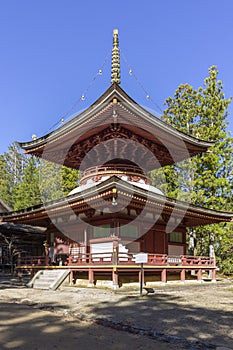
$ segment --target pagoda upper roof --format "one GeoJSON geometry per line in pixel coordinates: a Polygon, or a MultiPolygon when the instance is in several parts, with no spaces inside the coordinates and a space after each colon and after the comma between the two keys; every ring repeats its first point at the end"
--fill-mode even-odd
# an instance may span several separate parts
{"type": "Polygon", "coordinates": [[[52,132],[32,141],[19,143],[26,153],[34,155],[75,169],[79,169],[81,164],[83,168],[97,165],[101,165],[110,160],[115,158],[128,159],[138,164],[143,164],[142,167],[148,170],[175,163],[196,155],[207,151],[214,143],[200,140],[179,131],[170,125],[164,122],[134,101],[117,83],[113,83],[95,103],[52,132]]]}

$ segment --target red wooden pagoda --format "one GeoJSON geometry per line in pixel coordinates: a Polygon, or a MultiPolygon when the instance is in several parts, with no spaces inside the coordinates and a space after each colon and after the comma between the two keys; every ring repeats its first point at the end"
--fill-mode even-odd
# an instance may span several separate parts
{"type": "Polygon", "coordinates": [[[142,252],[147,253],[148,261],[144,265],[145,281],[156,281],[159,275],[162,282],[166,282],[170,273],[179,272],[181,280],[185,280],[188,271],[197,271],[197,280],[201,280],[203,271],[211,271],[214,281],[216,268],[214,257],[188,256],[186,250],[186,229],[192,227],[231,221],[233,214],[199,207],[167,197],[151,184],[148,173],[152,170],[181,161],[190,157],[207,152],[213,143],[197,139],[180,132],[157,118],[132,100],[120,86],[120,57],[118,43],[118,32],[114,30],[112,61],[112,78],[111,85],[98,100],[87,109],[51,133],[30,142],[19,143],[26,153],[79,170],[81,174],[80,185],[66,197],[19,211],[2,214],[2,220],[10,223],[46,227],[46,240],[43,257],[29,257],[19,265],[18,269],[27,269],[34,271],[41,269],[70,269],[70,280],[87,280],[90,286],[101,280],[110,280],[114,288],[126,282],[137,280],[141,273],[140,265],[137,261],[137,253],[142,252]]]}

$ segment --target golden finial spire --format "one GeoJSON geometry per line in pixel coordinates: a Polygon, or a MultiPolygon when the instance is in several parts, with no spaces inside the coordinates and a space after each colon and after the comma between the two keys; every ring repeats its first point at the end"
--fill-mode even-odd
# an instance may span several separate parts
{"type": "Polygon", "coordinates": [[[111,77],[111,81],[112,85],[114,83],[120,84],[120,55],[119,44],[118,35],[118,31],[116,28],[113,32],[113,39],[112,58],[112,64],[111,77]]]}

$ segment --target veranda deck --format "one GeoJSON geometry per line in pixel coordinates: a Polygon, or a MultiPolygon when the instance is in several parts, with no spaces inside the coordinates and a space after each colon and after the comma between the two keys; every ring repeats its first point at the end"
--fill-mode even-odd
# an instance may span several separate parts
{"type": "Polygon", "coordinates": [[[182,255],[178,256],[162,254],[148,254],[148,262],[143,264],[136,263],[135,258],[135,254],[131,253],[122,253],[106,252],[101,253],[69,255],[63,264],[54,265],[50,265],[47,256],[43,256],[21,257],[18,262],[17,269],[19,277],[25,271],[30,272],[32,276],[39,270],[48,269],[69,269],[70,273],[70,284],[75,280],[74,276],[83,277],[88,280],[88,286],[94,286],[96,282],[97,276],[105,276],[107,280],[111,280],[114,288],[118,288],[122,279],[127,280],[127,277],[134,276],[140,282],[143,278],[143,283],[154,280],[157,281],[159,275],[161,283],[166,283],[168,274],[175,273],[179,273],[179,279],[185,283],[187,273],[192,271],[197,277],[197,281],[201,282],[203,273],[204,272],[210,273],[212,282],[216,280],[216,266],[214,258],[202,256],[194,256],[182,255]]]}

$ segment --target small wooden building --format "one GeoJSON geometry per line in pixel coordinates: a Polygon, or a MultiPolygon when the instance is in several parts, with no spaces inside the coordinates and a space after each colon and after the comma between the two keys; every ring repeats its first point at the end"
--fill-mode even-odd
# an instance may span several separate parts
{"type": "Polygon", "coordinates": [[[202,271],[212,271],[215,280],[215,257],[196,257],[187,255],[186,246],[186,228],[231,221],[233,214],[199,207],[184,202],[169,198],[151,184],[149,173],[152,170],[179,162],[193,156],[207,152],[213,143],[197,139],[180,132],[156,117],[134,101],[120,86],[120,57],[118,43],[118,32],[114,31],[112,58],[112,78],[111,85],[95,103],[53,132],[38,139],[20,144],[27,154],[31,154],[44,159],[79,170],[81,174],[80,183],[69,195],[56,201],[46,203],[19,211],[7,213],[1,216],[4,222],[37,226],[46,228],[46,240],[44,257],[30,257],[17,268],[22,269],[70,269],[72,279],[87,279],[91,286],[99,279],[111,280],[115,288],[127,281],[133,281],[141,273],[140,266],[135,259],[138,253],[143,252],[148,254],[148,261],[145,265],[145,282],[156,280],[158,274],[165,283],[169,272],[179,272],[181,280],[185,280],[187,271],[198,271],[198,280],[202,280],[202,271]]]}
{"type": "MultiPolygon", "coordinates": [[[[18,256],[37,255],[41,255],[44,251],[43,247],[43,243],[46,239],[45,228],[37,227],[28,225],[20,224],[15,224],[8,222],[1,221],[0,217],[0,272],[7,273],[11,271],[17,263],[18,256]]],[[[4,201],[0,199],[0,214],[10,213],[12,209],[7,206],[4,201]]]]}

